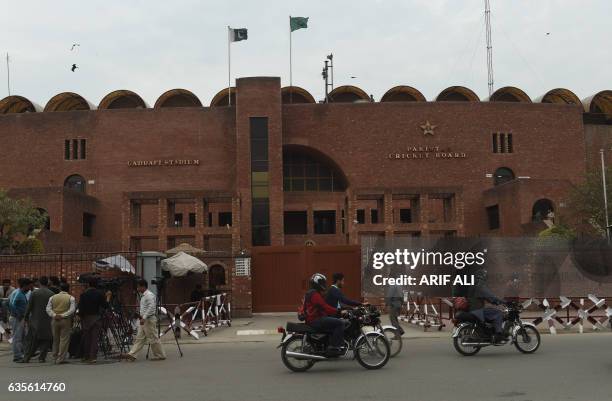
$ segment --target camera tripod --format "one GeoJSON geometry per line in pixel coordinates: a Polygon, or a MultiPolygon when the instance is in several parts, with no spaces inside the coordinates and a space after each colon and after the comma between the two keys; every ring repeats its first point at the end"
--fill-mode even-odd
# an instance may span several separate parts
{"type": "MultiPolygon", "coordinates": [[[[164,334],[171,330],[174,337],[177,348],[181,357],[183,357],[183,353],[179,343],[177,334],[176,333],[176,325],[175,321],[173,317],[168,314],[167,308],[163,306],[163,301],[165,298],[165,277],[156,277],[155,281],[153,281],[157,288],[156,307],[157,329],[157,334],[159,339],[164,334]],[[161,330],[161,326],[160,311],[164,312],[165,315],[170,318],[170,326],[162,335],[161,330]]],[[[148,360],[150,349],[150,343],[148,346],[146,357],[148,360]]]]}

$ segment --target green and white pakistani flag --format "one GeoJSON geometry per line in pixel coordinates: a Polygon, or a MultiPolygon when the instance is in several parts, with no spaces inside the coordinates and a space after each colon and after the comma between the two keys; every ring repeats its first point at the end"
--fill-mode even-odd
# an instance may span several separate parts
{"type": "Polygon", "coordinates": [[[290,31],[292,32],[299,29],[306,28],[307,28],[308,19],[310,19],[307,17],[290,17],[290,31]]]}
{"type": "Polygon", "coordinates": [[[228,27],[228,31],[229,37],[230,42],[235,42],[245,40],[249,39],[248,38],[248,32],[246,28],[237,28],[235,29],[228,27]]]}

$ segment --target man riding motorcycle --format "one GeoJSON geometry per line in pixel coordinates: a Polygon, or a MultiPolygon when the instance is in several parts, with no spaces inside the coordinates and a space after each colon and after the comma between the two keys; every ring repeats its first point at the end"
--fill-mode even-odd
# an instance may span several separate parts
{"type": "Polygon", "coordinates": [[[504,302],[495,296],[486,284],[487,278],[487,271],[483,269],[478,271],[474,274],[475,284],[469,288],[467,296],[470,312],[483,322],[488,321],[494,324],[495,334],[493,340],[494,343],[498,343],[504,340],[505,336],[503,332],[503,312],[495,308],[485,307],[485,301],[498,306],[504,302]]]}
{"type": "Polygon", "coordinates": [[[338,315],[338,310],[328,305],[322,295],[326,288],[326,277],[322,274],[316,273],[310,278],[309,285],[310,289],[305,296],[304,301],[305,323],[319,332],[330,333],[330,344],[328,348],[328,352],[329,356],[338,356],[344,354],[342,347],[344,335],[344,320],[334,317],[338,315]]]}

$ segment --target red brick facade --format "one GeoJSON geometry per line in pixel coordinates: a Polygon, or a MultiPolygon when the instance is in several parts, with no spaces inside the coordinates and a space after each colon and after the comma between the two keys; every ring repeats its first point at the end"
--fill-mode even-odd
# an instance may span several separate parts
{"type": "MultiPolygon", "coordinates": [[[[0,137],[3,143],[0,164],[0,187],[19,197],[28,197],[49,213],[51,230],[48,242],[79,245],[101,244],[114,249],[165,250],[182,242],[232,255],[252,247],[250,118],[267,117],[270,245],[335,244],[358,244],[361,235],[397,236],[412,235],[532,235],[533,206],[538,199],[550,199],[554,209],[561,208],[568,188],[582,179],[588,166],[597,165],[599,147],[610,147],[610,115],[591,123],[581,105],[531,102],[527,100],[482,102],[461,100],[462,92],[444,91],[450,101],[425,102],[411,95],[383,97],[382,102],[371,102],[346,90],[330,103],[316,104],[304,90],[294,92],[295,104],[288,104],[288,90],[281,90],[279,77],[238,78],[232,107],[221,101],[205,108],[182,91],[174,102],[171,91],[152,108],[125,108],[140,102],[122,102],[119,91],[98,110],[21,113],[11,111],[34,111],[34,106],[8,106],[5,98],[0,105],[0,137]],[[283,191],[287,179],[282,152],[291,150],[308,156],[343,180],[346,187],[339,191],[283,191]],[[286,211],[305,212],[305,232],[285,236],[283,216],[286,211]],[[85,194],[63,188],[66,178],[76,173],[86,180],[85,194]],[[500,166],[511,169],[516,179],[496,186],[493,175],[500,166]],[[86,156],[73,161],[71,143],[86,138],[86,156]],[[83,237],[83,213],[96,216],[91,237],[83,237]],[[491,230],[486,207],[498,205],[499,228],[491,230]],[[334,229],[318,227],[328,223],[314,217],[318,211],[332,211],[334,229]],[[504,151],[494,152],[493,134],[504,151]]],[[[240,293],[250,292],[249,279],[241,278],[233,284],[240,293]]],[[[595,111],[607,113],[600,100],[595,111]]],[[[612,163],[612,152],[607,152],[608,163],[612,163]]]]}

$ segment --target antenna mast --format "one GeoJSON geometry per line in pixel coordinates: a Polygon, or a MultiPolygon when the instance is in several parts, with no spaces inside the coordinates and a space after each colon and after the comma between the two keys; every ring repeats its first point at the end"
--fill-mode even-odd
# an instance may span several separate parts
{"type": "Polygon", "coordinates": [[[490,14],[490,0],[484,0],[485,4],[485,13],[486,35],[487,61],[488,83],[489,99],[493,93],[494,79],[493,71],[492,50],[491,25],[490,14]]]}

